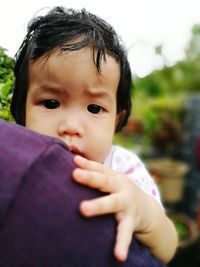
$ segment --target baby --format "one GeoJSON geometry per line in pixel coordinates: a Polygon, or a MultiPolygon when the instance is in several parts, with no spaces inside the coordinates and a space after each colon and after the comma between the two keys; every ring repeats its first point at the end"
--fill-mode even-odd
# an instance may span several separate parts
{"type": "Polygon", "coordinates": [[[120,131],[127,121],[131,110],[131,73],[126,53],[114,29],[102,19],[88,12],[84,9],[80,11],[56,7],[47,14],[36,18],[30,22],[27,34],[16,56],[15,75],[15,83],[11,108],[11,112],[17,123],[42,134],[58,138],[63,141],[74,155],[74,162],[77,167],[72,175],[75,181],[106,193],[103,197],[96,199],[83,201],[80,205],[81,213],[87,217],[103,214],[114,213],[118,224],[114,253],[118,260],[123,261],[127,258],[128,249],[134,233],[135,237],[150,248],[151,252],[163,261],[168,262],[174,254],[177,244],[177,236],[174,226],[165,214],[164,210],[160,201],[159,193],[154,182],[141,162],[136,155],[118,146],[113,146],[112,143],[115,132],[120,131]]]}

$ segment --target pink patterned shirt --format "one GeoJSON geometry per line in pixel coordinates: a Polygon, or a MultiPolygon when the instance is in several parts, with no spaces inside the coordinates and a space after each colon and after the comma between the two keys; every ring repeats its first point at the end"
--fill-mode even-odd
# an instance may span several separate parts
{"type": "Polygon", "coordinates": [[[113,170],[121,172],[125,174],[139,187],[145,192],[147,193],[157,200],[158,203],[163,207],[161,203],[160,194],[156,185],[154,181],[141,161],[136,154],[121,147],[116,145],[113,145],[111,150],[109,154],[104,163],[105,165],[109,167],[113,170]]]}

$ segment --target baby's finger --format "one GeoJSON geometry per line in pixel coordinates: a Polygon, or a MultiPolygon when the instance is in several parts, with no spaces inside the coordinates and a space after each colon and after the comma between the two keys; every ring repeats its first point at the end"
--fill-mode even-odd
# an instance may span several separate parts
{"type": "Polygon", "coordinates": [[[134,225],[134,224],[131,218],[129,217],[123,219],[118,225],[116,240],[116,244],[114,249],[114,253],[116,257],[119,261],[124,261],[127,259],[129,247],[131,243],[133,237],[134,225]]]}
{"type": "Polygon", "coordinates": [[[111,194],[113,195],[109,195],[92,200],[84,201],[81,202],[80,206],[80,210],[83,215],[87,217],[90,217],[98,215],[109,214],[118,212],[121,210],[122,206],[121,200],[118,195],[120,194],[111,194]]]}
{"type": "Polygon", "coordinates": [[[78,182],[85,185],[99,190],[103,192],[112,193],[116,191],[117,191],[117,182],[114,178],[114,177],[100,173],[77,168],[73,172],[73,178],[78,182]]]}
{"type": "Polygon", "coordinates": [[[85,169],[99,172],[103,172],[104,170],[108,170],[107,169],[103,164],[93,161],[87,159],[81,156],[77,155],[75,156],[74,156],[73,160],[76,165],[81,168],[85,169]]]}

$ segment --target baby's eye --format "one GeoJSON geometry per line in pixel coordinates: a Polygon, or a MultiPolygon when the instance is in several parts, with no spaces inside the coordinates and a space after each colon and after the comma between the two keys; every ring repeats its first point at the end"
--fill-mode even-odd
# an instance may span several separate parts
{"type": "Polygon", "coordinates": [[[98,105],[93,104],[89,104],[91,105],[88,105],[87,109],[90,113],[97,114],[101,112],[102,111],[102,107],[98,105]]]}
{"type": "Polygon", "coordinates": [[[45,100],[41,102],[41,105],[48,109],[55,109],[59,107],[60,105],[60,104],[57,100],[51,99],[49,100],[45,100]]]}

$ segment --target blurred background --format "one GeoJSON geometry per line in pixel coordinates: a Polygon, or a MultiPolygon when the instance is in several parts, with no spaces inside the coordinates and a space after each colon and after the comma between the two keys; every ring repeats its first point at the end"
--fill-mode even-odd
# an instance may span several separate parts
{"type": "Polygon", "coordinates": [[[167,212],[174,222],[179,235],[179,247],[173,260],[168,265],[172,267],[200,266],[200,240],[199,236],[200,226],[200,0],[194,0],[124,0],[123,3],[119,1],[81,1],[76,0],[66,1],[43,0],[39,1],[8,0],[1,5],[0,16],[0,119],[12,120],[9,110],[10,102],[12,95],[14,56],[25,34],[28,21],[35,15],[47,12],[50,6],[61,5],[68,7],[80,8],[84,7],[112,24],[122,39],[127,50],[133,76],[132,93],[133,110],[127,125],[115,138],[115,143],[119,143],[138,154],[143,160],[159,187],[162,200],[167,212]]]}

